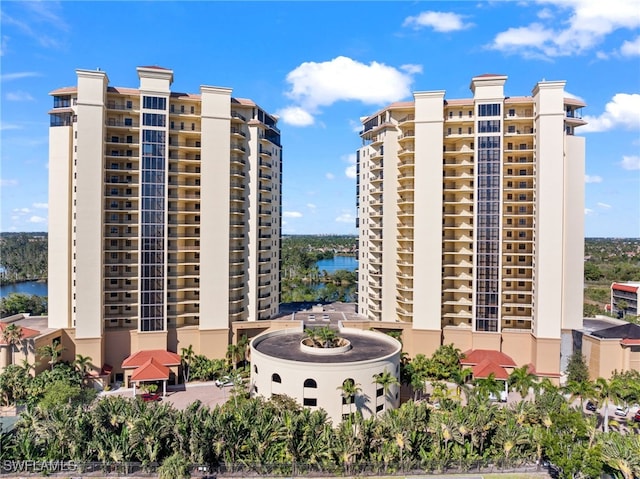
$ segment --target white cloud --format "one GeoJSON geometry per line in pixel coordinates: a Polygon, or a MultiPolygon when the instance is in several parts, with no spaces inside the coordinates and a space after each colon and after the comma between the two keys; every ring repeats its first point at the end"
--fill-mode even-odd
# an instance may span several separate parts
{"type": "Polygon", "coordinates": [[[4,187],[17,186],[18,184],[18,180],[14,179],[0,179],[0,186],[4,187]]]}
{"type": "Polygon", "coordinates": [[[8,92],[6,95],[6,99],[9,101],[19,101],[17,102],[26,101],[34,101],[34,99],[28,92],[20,91],[21,90],[13,92],[8,92]]]}
{"type": "Polygon", "coordinates": [[[472,26],[473,24],[464,22],[464,16],[450,12],[425,11],[415,16],[410,16],[405,19],[402,26],[411,27],[417,30],[428,26],[437,32],[447,32],[463,30],[472,26]]]}
{"type": "Polygon", "coordinates": [[[584,116],[584,120],[589,124],[582,126],[579,130],[581,133],[606,131],[614,128],[633,129],[640,129],[640,94],[617,93],[605,107],[605,111],[599,116],[594,117],[590,116],[584,116]]]}
{"type": "Polygon", "coordinates": [[[60,32],[69,32],[69,26],[65,20],[53,10],[61,11],[61,6],[59,1],[35,1],[33,2],[21,2],[21,6],[23,10],[19,15],[19,18],[10,16],[6,12],[2,12],[2,22],[6,25],[11,25],[20,30],[23,34],[31,37],[35,40],[42,46],[46,48],[61,48],[64,44],[64,37],[60,32]]]}
{"type": "Polygon", "coordinates": [[[14,213],[27,214],[31,212],[31,210],[30,209],[25,207],[26,208],[14,208],[13,211],[14,213]]]}
{"type": "Polygon", "coordinates": [[[585,175],[585,183],[590,184],[596,183],[600,183],[603,181],[602,177],[595,175],[585,175]]]}
{"type": "Polygon", "coordinates": [[[9,226],[9,231],[17,231],[17,227],[15,226],[11,226],[10,228],[9,226]]]}
{"type": "Polygon", "coordinates": [[[594,210],[587,208],[586,207],[584,211],[585,215],[592,215],[594,212],[594,210]]]}
{"type": "Polygon", "coordinates": [[[539,21],[531,23],[526,26],[513,27],[496,35],[489,48],[509,53],[517,53],[530,57],[559,57],[585,53],[601,44],[606,36],[620,29],[633,29],[640,26],[640,11],[636,0],[612,0],[604,1],[582,0],[538,0],[538,3],[547,5],[538,14],[539,21]]]}
{"type": "Polygon", "coordinates": [[[316,205],[311,203],[308,203],[306,204],[307,208],[314,210],[316,207],[316,205]]]}
{"type": "Polygon", "coordinates": [[[8,73],[0,75],[0,81],[9,81],[18,80],[31,77],[35,77],[40,76],[40,73],[34,72],[16,72],[14,73],[8,73]]]}
{"type": "Polygon", "coordinates": [[[284,211],[282,214],[283,217],[292,218],[298,218],[303,216],[301,212],[295,211],[284,211]]]}
{"type": "Polygon", "coordinates": [[[47,219],[43,217],[34,215],[30,217],[28,221],[31,223],[43,223],[47,221],[47,219]]]}
{"type": "Polygon", "coordinates": [[[294,126],[299,126],[303,127],[312,125],[314,122],[314,117],[308,112],[304,109],[298,106],[289,106],[278,111],[277,113],[281,118],[284,123],[294,126]]]}
{"type": "Polygon", "coordinates": [[[347,212],[343,212],[342,214],[338,216],[335,220],[336,222],[347,223],[354,223],[355,225],[355,219],[352,214],[347,212]]]}
{"type": "Polygon", "coordinates": [[[353,120],[349,120],[349,125],[352,132],[356,133],[360,133],[363,129],[361,122],[357,122],[353,120]]]}
{"type": "Polygon", "coordinates": [[[357,168],[356,163],[357,157],[355,153],[350,153],[352,154],[344,155],[340,158],[344,161],[350,165],[345,169],[345,174],[348,178],[353,179],[357,179],[357,168]]]}
{"type": "Polygon", "coordinates": [[[16,215],[12,216],[9,218],[13,221],[15,221],[19,219],[20,217],[16,215]]]}
{"type": "Polygon", "coordinates": [[[625,41],[622,45],[620,49],[620,53],[624,56],[640,56],[640,35],[632,41],[625,41]]]}
{"type": "Polygon", "coordinates": [[[325,174],[325,176],[328,180],[332,180],[335,179],[335,175],[333,173],[329,172],[325,174]]]}
{"type": "Polygon", "coordinates": [[[399,68],[409,74],[419,74],[423,73],[423,69],[422,65],[416,64],[407,64],[400,66],[401,67],[399,68]]]}
{"type": "Polygon", "coordinates": [[[35,202],[37,203],[33,203],[32,206],[33,208],[42,209],[48,209],[48,203],[41,203],[35,202]]]}
{"type": "Polygon", "coordinates": [[[597,205],[598,206],[605,209],[610,209],[612,206],[608,204],[600,202],[598,202],[597,205]]]}
{"type": "Polygon", "coordinates": [[[418,65],[404,66],[405,72],[391,66],[373,61],[368,65],[343,56],[339,56],[331,60],[323,62],[307,62],[303,63],[287,74],[286,81],[290,84],[290,88],[286,95],[297,103],[300,109],[309,114],[315,113],[319,107],[331,105],[339,101],[359,101],[366,104],[381,104],[396,101],[411,94],[411,85],[413,81],[413,74],[418,71],[418,65]],[[406,72],[408,68],[412,73],[406,72]]]}
{"type": "Polygon", "coordinates": [[[640,156],[623,156],[623,160],[620,164],[624,170],[640,170],[640,156]]]}
{"type": "Polygon", "coordinates": [[[0,125],[0,131],[7,130],[15,130],[22,129],[22,126],[17,124],[7,123],[1,122],[0,125]]]}

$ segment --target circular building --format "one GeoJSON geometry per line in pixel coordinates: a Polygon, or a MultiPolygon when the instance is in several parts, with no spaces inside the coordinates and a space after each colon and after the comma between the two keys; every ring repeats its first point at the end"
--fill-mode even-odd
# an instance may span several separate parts
{"type": "Polygon", "coordinates": [[[303,406],[324,409],[335,424],[357,411],[368,417],[399,405],[399,369],[401,350],[400,342],[385,334],[373,331],[367,331],[339,326],[337,333],[340,339],[334,347],[313,347],[301,322],[299,328],[266,332],[251,340],[251,393],[268,398],[278,394],[290,396],[303,406]]]}

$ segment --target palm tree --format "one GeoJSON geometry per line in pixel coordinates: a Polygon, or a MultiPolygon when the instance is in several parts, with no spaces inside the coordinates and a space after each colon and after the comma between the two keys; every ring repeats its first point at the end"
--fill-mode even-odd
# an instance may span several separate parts
{"type": "Polygon", "coordinates": [[[229,344],[226,355],[227,361],[228,359],[229,366],[233,368],[233,370],[237,370],[237,365],[240,360],[242,354],[241,349],[238,345],[234,344],[229,344]]]}
{"type": "Polygon", "coordinates": [[[88,356],[84,356],[80,354],[76,354],[76,358],[74,362],[74,365],[77,369],[82,375],[83,377],[86,376],[93,367],[92,358],[88,356]]]}
{"type": "Polygon", "coordinates": [[[595,397],[595,391],[594,384],[589,381],[568,381],[563,389],[566,393],[570,394],[570,401],[572,401],[576,398],[580,398],[580,410],[584,415],[584,399],[591,399],[595,397]]]}
{"type": "Polygon", "coordinates": [[[526,365],[514,369],[509,376],[508,382],[510,389],[518,393],[524,401],[527,397],[531,388],[534,388],[537,383],[537,377],[529,371],[529,367],[526,365]]]}
{"type": "Polygon", "coordinates": [[[13,350],[16,346],[22,342],[23,338],[23,333],[22,328],[18,325],[12,323],[5,328],[2,332],[1,336],[3,341],[7,344],[8,350],[8,354],[11,360],[6,362],[8,364],[12,363],[13,356],[12,354],[13,350]]]}
{"type": "Polygon", "coordinates": [[[362,392],[360,385],[353,380],[349,378],[344,381],[342,385],[337,388],[341,393],[344,403],[349,405],[350,418],[352,414],[352,409],[351,404],[355,402],[356,395],[362,392]]]}
{"type": "Polygon", "coordinates": [[[183,364],[183,378],[185,383],[189,382],[190,366],[195,356],[195,354],[193,350],[193,346],[191,344],[186,348],[181,348],[181,360],[183,364]]]}
{"type": "Polygon", "coordinates": [[[620,385],[618,381],[614,379],[608,381],[601,377],[596,379],[594,386],[595,390],[595,397],[597,398],[599,403],[603,405],[604,415],[603,430],[605,433],[609,432],[609,404],[618,402],[620,395],[620,385]]]}
{"type": "Polygon", "coordinates": [[[463,368],[456,370],[452,371],[450,379],[456,386],[456,394],[459,398],[463,392],[465,397],[465,402],[468,402],[468,397],[470,390],[468,383],[469,380],[472,376],[472,370],[469,368],[463,368]]]}
{"type": "Polygon", "coordinates": [[[46,357],[50,357],[49,363],[52,371],[57,362],[59,357],[65,349],[58,344],[48,344],[38,348],[38,355],[46,357]]]}
{"type": "Polygon", "coordinates": [[[494,374],[491,372],[487,378],[480,378],[474,379],[474,383],[475,387],[474,392],[480,396],[489,397],[492,395],[499,397],[501,392],[504,390],[502,383],[496,379],[494,374]]]}
{"type": "MultiPolygon", "coordinates": [[[[375,374],[373,377],[373,382],[378,386],[382,386],[385,399],[388,398],[391,386],[399,383],[398,379],[393,375],[385,369],[383,373],[375,374]]],[[[377,409],[377,396],[376,394],[376,411],[377,409]]]]}

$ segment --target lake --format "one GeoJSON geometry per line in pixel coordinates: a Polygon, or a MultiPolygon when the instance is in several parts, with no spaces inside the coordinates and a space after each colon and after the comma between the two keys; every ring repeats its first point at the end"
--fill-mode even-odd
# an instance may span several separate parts
{"type": "Polygon", "coordinates": [[[19,293],[42,296],[48,296],[48,287],[46,282],[30,281],[25,282],[0,286],[0,298],[3,298],[11,293],[19,293]]]}
{"type": "MultiPolygon", "coordinates": [[[[0,299],[12,293],[34,294],[40,296],[48,296],[48,287],[46,282],[29,281],[25,282],[0,286],[0,299]]],[[[333,258],[320,260],[316,263],[321,273],[324,270],[331,274],[338,270],[342,270],[355,271],[358,266],[357,258],[353,256],[334,256],[333,258]]]]}
{"type": "Polygon", "coordinates": [[[338,270],[342,270],[353,271],[357,270],[358,266],[358,262],[356,256],[334,256],[333,258],[320,260],[316,263],[320,272],[324,270],[331,274],[338,270]]]}

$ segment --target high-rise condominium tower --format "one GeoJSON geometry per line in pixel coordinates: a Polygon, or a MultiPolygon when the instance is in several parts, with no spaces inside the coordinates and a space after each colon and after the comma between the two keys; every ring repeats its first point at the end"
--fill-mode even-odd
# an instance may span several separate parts
{"type": "Polygon", "coordinates": [[[110,87],[105,71],[77,70],[77,86],[52,91],[54,107],[50,112],[49,327],[62,328],[78,354],[91,356],[95,365],[112,364],[117,381],[123,358],[139,350],[164,350],[179,352],[184,346],[212,357],[224,357],[229,340],[230,321],[267,319],[279,311],[279,254],[281,219],[281,147],[277,119],[250,100],[232,98],[230,89],[202,85],[199,95],[172,92],[173,71],[164,68],[138,67],[139,88],[110,87]]]}
{"type": "Polygon", "coordinates": [[[440,344],[452,343],[462,350],[487,349],[505,352],[520,366],[531,362],[539,375],[557,376],[560,370],[560,353],[571,353],[570,334],[562,334],[582,326],[584,179],[585,139],[574,136],[574,129],[585,123],[577,114],[584,103],[566,94],[563,81],[543,81],[536,84],[531,96],[506,97],[504,93],[505,75],[482,75],[471,79],[472,99],[446,99],[444,91],[415,92],[414,101],[393,104],[363,120],[362,145],[358,152],[358,200],[360,244],[359,312],[376,321],[410,323],[411,334],[406,345],[411,352],[431,354],[440,344]]]}

